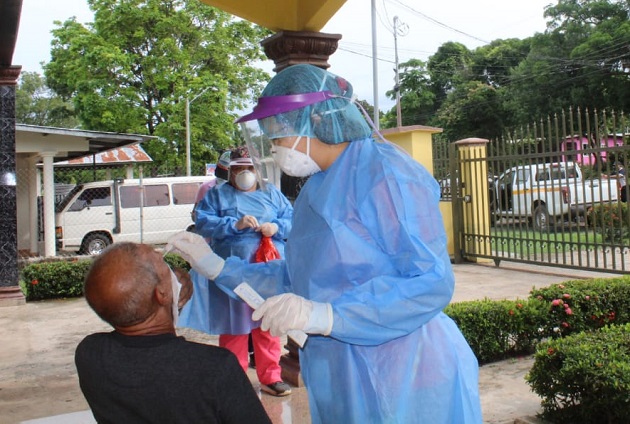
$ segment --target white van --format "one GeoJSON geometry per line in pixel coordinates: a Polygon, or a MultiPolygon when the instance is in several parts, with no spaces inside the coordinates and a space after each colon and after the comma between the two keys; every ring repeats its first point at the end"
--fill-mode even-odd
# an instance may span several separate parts
{"type": "Polygon", "coordinates": [[[199,176],[197,177],[181,177],[110,180],[77,185],[56,208],[56,234],[57,250],[76,251],[83,254],[96,255],[113,242],[125,241],[140,242],[148,244],[164,244],[172,234],[195,227],[191,217],[191,212],[199,186],[215,176],[199,176]]]}

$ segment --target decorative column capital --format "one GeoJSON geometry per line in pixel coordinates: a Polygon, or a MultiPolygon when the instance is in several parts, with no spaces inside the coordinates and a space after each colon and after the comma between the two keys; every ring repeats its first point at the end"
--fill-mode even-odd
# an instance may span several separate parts
{"type": "Polygon", "coordinates": [[[12,65],[10,66],[0,66],[0,86],[7,86],[16,85],[18,79],[21,72],[22,66],[18,65],[12,65]]]}
{"type": "Polygon", "coordinates": [[[342,36],[341,34],[328,34],[319,32],[301,31],[281,31],[263,40],[261,44],[267,57],[274,61],[275,65],[274,72],[279,72],[289,66],[296,64],[307,63],[325,69],[329,68],[328,58],[337,50],[338,42],[342,36]]]}

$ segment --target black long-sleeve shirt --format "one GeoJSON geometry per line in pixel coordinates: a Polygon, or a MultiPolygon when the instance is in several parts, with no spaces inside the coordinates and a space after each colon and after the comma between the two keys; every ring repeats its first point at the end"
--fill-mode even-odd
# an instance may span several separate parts
{"type": "Polygon", "coordinates": [[[271,423],[249,380],[232,353],[219,347],[189,342],[183,338],[170,334],[151,336],[125,336],[115,332],[88,335],[78,346],[75,353],[75,360],[81,388],[97,421],[104,423],[271,423]]]}

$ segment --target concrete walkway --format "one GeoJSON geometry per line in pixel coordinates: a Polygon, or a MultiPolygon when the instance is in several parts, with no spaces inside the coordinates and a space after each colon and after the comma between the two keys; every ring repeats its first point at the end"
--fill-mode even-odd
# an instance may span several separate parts
{"type": "MultiPolygon", "coordinates": [[[[111,330],[89,308],[83,298],[76,299],[30,302],[25,305],[0,308],[0,393],[0,423],[16,423],[23,422],[45,424],[59,423],[73,424],[94,422],[79,388],[73,360],[74,348],[84,336],[94,332],[111,330]]],[[[507,299],[526,298],[532,286],[541,287],[570,279],[598,277],[613,277],[613,274],[592,273],[503,262],[499,268],[488,264],[474,264],[454,265],[456,284],[453,302],[486,298],[495,299],[507,299]]],[[[539,411],[539,399],[529,389],[523,378],[533,364],[530,356],[485,365],[480,368],[480,389],[484,422],[490,424],[522,422],[535,422],[532,417],[539,411]]],[[[291,397],[277,398],[262,394],[261,399],[274,424],[310,424],[305,388],[294,388],[291,397]]],[[[184,330],[186,338],[216,344],[218,338],[184,330]]],[[[255,388],[260,389],[255,374],[251,369],[248,374],[255,388]]]]}

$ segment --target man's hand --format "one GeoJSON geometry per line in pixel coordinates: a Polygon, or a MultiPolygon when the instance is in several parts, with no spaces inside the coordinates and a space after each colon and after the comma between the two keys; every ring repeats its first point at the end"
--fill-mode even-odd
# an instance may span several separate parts
{"type": "Polygon", "coordinates": [[[193,286],[192,281],[188,272],[181,268],[174,268],[172,269],[178,280],[181,285],[178,302],[178,309],[181,310],[188,301],[189,301],[193,294],[193,286]]]}

